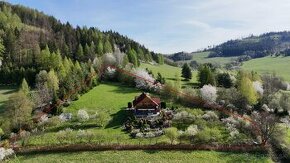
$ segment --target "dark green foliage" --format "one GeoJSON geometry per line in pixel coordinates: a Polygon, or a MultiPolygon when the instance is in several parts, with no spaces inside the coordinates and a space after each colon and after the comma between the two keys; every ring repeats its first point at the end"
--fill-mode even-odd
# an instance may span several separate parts
{"type": "Polygon", "coordinates": [[[0,42],[0,59],[3,62],[0,71],[1,77],[0,84],[19,84],[24,76],[30,85],[34,83],[33,76],[41,70],[49,71],[50,69],[54,69],[57,73],[61,67],[56,66],[59,65],[61,57],[66,57],[73,61],[86,62],[89,60],[93,61],[96,56],[101,57],[106,53],[110,53],[114,51],[114,46],[118,47],[123,52],[127,53],[129,61],[136,66],[140,64],[139,60],[143,60],[147,62],[152,61],[152,57],[157,62],[163,63],[163,59],[159,57],[159,60],[156,54],[151,52],[146,48],[138,43],[116,32],[111,31],[103,32],[95,28],[80,27],[78,26],[75,28],[68,23],[62,23],[53,17],[45,15],[44,13],[18,5],[12,5],[6,2],[0,2],[0,8],[2,12],[0,14],[0,22],[1,40],[4,42],[0,42]],[[24,72],[18,72],[23,66],[24,72]]]}
{"type": "Polygon", "coordinates": [[[192,77],[192,73],[190,68],[186,62],[182,67],[182,77],[186,79],[186,80],[190,80],[192,77]]]}
{"type": "Polygon", "coordinates": [[[203,64],[205,65],[201,65],[198,70],[197,78],[200,86],[201,88],[204,85],[209,84],[215,86],[213,85],[217,85],[216,84],[214,73],[212,67],[211,69],[209,65],[203,64]]]}
{"type": "Polygon", "coordinates": [[[221,86],[225,88],[229,88],[233,86],[233,84],[229,74],[227,73],[221,73],[217,75],[216,78],[218,86],[221,86]]]}
{"type": "Polygon", "coordinates": [[[166,78],[162,77],[161,73],[158,72],[156,81],[162,84],[165,84],[165,79],[166,78]]]}

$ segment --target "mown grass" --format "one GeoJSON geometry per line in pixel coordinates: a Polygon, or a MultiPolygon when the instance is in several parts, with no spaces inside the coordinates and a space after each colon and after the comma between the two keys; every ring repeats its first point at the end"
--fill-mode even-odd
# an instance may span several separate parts
{"type": "MultiPolygon", "coordinates": [[[[118,143],[118,142],[126,144],[136,144],[140,142],[140,140],[132,139],[129,134],[123,131],[121,127],[127,118],[126,110],[123,110],[127,107],[127,103],[133,100],[135,96],[140,95],[141,91],[134,88],[125,86],[117,83],[102,83],[91,90],[87,93],[81,96],[79,100],[75,101],[68,107],[63,110],[66,112],[72,113],[75,118],[79,109],[83,109],[87,111],[91,114],[98,113],[104,113],[106,118],[104,127],[93,127],[85,129],[91,131],[97,135],[92,142],[99,142],[101,136],[101,138],[103,143],[118,143]]],[[[30,140],[28,144],[33,146],[42,145],[49,145],[56,144],[60,143],[56,136],[57,128],[61,129],[65,129],[65,127],[70,125],[71,122],[67,122],[46,131],[49,131],[39,135],[31,136],[30,140]]],[[[158,141],[168,141],[164,136],[158,139],[158,141]]],[[[143,143],[149,143],[149,140],[144,140],[143,143]]],[[[75,142],[66,142],[69,143],[79,143],[74,141],[75,142]]],[[[75,135],[78,129],[74,130],[75,135]]],[[[156,142],[156,139],[153,139],[152,142],[156,142]]],[[[96,122],[87,122],[90,123],[98,123],[96,122]]]]}
{"type": "Polygon", "coordinates": [[[238,153],[226,152],[204,151],[146,151],[138,150],[136,151],[108,151],[98,152],[100,151],[92,152],[64,153],[50,154],[39,154],[23,156],[19,156],[6,162],[17,163],[15,162],[30,163],[39,163],[37,162],[48,163],[52,162],[56,163],[75,162],[104,162],[108,163],[113,162],[127,163],[144,162],[167,162],[177,162],[181,163],[190,162],[248,162],[273,162],[266,155],[258,154],[238,153]]]}
{"type": "Polygon", "coordinates": [[[278,56],[280,57],[273,57],[269,56],[267,57],[253,59],[243,63],[242,68],[242,69],[250,71],[255,71],[262,74],[275,73],[276,75],[281,77],[285,79],[283,80],[290,81],[290,57],[284,57],[278,56]]]}
{"type": "Polygon", "coordinates": [[[175,81],[176,79],[176,75],[178,75],[180,77],[182,85],[185,87],[185,86],[189,86],[197,82],[197,71],[192,71],[192,79],[189,81],[184,81],[184,80],[181,76],[181,68],[179,67],[174,67],[169,65],[163,64],[165,65],[154,65],[143,63],[142,63],[140,67],[145,69],[146,67],[147,69],[152,71],[155,77],[156,77],[158,72],[161,73],[162,76],[165,77],[166,81],[175,81]]]}

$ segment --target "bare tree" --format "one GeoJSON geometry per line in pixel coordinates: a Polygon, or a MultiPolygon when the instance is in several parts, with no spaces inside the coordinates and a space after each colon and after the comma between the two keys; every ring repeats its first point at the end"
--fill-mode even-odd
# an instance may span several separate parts
{"type": "Polygon", "coordinates": [[[261,144],[265,144],[275,135],[273,134],[277,134],[281,132],[281,130],[278,125],[279,121],[279,119],[276,115],[263,111],[261,112],[253,112],[251,116],[253,121],[251,126],[254,132],[260,136],[261,136],[261,144]]]}

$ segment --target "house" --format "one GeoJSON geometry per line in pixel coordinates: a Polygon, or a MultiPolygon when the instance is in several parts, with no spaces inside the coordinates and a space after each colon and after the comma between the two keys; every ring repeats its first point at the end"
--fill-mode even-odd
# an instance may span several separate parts
{"type": "Polygon", "coordinates": [[[132,110],[136,117],[140,118],[141,117],[146,117],[150,116],[159,115],[161,108],[161,103],[160,98],[152,97],[147,93],[143,92],[142,94],[136,97],[135,98],[132,103],[130,101],[128,104],[128,110],[132,110]]]}

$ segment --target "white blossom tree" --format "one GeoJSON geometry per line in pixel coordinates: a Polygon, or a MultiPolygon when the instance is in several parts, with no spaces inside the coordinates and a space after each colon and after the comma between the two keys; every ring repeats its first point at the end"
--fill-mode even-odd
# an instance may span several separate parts
{"type": "Polygon", "coordinates": [[[258,81],[254,81],[253,84],[253,86],[255,90],[258,94],[263,95],[264,91],[262,83],[258,81]]]}
{"type": "Polygon", "coordinates": [[[78,111],[77,116],[80,121],[87,121],[89,118],[89,113],[88,115],[87,111],[81,109],[81,110],[78,111]]]}
{"type": "Polygon", "coordinates": [[[217,91],[216,87],[215,87],[211,85],[204,85],[200,90],[200,94],[202,98],[203,99],[210,102],[215,102],[217,97],[217,91]]]}
{"type": "Polygon", "coordinates": [[[136,79],[135,77],[136,88],[144,90],[157,90],[158,88],[158,86],[154,84],[155,82],[155,80],[146,70],[142,69],[138,69],[135,71],[136,79]]]}

